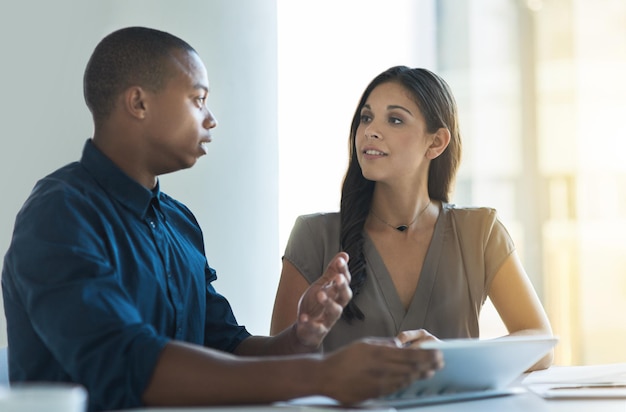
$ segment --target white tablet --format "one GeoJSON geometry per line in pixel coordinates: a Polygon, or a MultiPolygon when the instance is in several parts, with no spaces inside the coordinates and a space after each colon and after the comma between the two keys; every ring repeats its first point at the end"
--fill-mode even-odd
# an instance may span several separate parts
{"type": "Polygon", "coordinates": [[[425,342],[422,347],[426,349],[438,349],[443,352],[444,366],[433,377],[416,381],[406,388],[388,396],[368,402],[368,404],[384,405],[398,407],[429,403],[435,403],[466,399],[505,395],[518,392],[522,389],[510,385],[556,345],[558,339],[552,336],[508,336],[494,339],[457,339],[425,342]]]}

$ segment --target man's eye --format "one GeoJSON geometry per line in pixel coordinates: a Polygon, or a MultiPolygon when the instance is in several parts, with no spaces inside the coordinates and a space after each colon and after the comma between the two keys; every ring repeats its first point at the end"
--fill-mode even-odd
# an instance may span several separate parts
{"type": "Polygon", "coordinates": [[[204,110],[205,106],[206,108],[206,103],[207,97],[205,96],[200,96],[196,98],[197,103],[197,107],[201,110],[204,110]]]}

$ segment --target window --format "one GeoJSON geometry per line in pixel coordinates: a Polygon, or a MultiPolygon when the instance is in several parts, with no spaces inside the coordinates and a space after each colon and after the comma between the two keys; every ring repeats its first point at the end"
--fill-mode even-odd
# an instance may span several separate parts
{"type": "MultiPolygon", "coordinates": [[[[516,242],[524,265],[544,304],[560,342],[556,349],[556,364],[568,365],[626,361],[622,348],[626,346],[626,184],[626,82],[626,3],[620,0],[577,1],[573,0],[501,0],[341,1],[323,0],[294,2],[278,0],[279,75],[280,246],[283,250],[296,215],[338,209],[341,182],[347,163],[347,142],[350,120],[363,87],[379,72],[395,64],[424,67],[435,70],[450,83],[459,105],[464,155],[453,198],[454,204],[494,206],[516,242]]],[[[486,337],[506,333],[489,304],[482,313],[481,326],[486,337]]]]}

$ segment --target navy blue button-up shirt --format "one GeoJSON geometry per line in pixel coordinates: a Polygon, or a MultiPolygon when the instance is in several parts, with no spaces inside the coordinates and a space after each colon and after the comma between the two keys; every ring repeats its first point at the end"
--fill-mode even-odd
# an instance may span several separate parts
{"type": "Polygon", "coordinates": [[[88,140],[85,145],[81,161],[67,165],[38,182],[17,217],[12,240],[4,260],[2,283],[9,347],[9,371],[11,381],[62,381],[79,383],[87,387],[90,411],[141,406],[141,396],[148,383],[161,350],[171,338],[231,352],[250,334],[236,320],[226,299],[216,292],[211,284],[216,278],[215,272],[207,263],[201,229],[191,212],[182,204],[156,189],[151,192],[126,175],[88,140]]]}

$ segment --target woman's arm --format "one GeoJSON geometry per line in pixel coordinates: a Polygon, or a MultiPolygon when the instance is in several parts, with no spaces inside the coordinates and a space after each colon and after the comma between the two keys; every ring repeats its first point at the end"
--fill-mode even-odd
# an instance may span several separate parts
{"type": "Polygon", "coordinates": [[[270,330],[270,335],[276,335],[288,328],[296,321],[297,317],[298,304],[301,297],[310,285],[304,277],[292,263],[283,258],[283,265],[274,305],[270,330]]]}
{"type": "MultiPolygon", "coordinates": [[[[496,274],[490,287],[489,296],[494,306],[498,312],[510,335],[552,335],[552,329],[549,320],[532,284],[526,273],[516,252],[512,252],[506,259],[496,274]]],[[[553,350],[547,355],[535,364],[529,371],[548,368],[553,362],[553,350]]]]}

